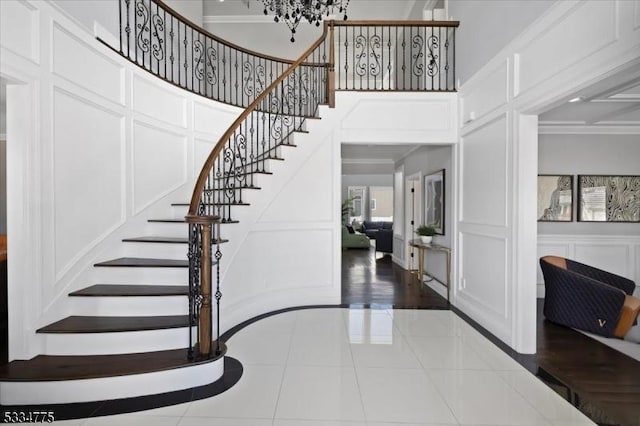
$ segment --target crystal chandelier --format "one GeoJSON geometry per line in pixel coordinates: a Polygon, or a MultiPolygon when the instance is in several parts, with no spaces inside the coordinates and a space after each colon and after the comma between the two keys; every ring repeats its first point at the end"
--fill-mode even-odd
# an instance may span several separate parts
{"type": "Polygon", "coordinates": [[[284,21],[290,29],[292,35],[291,42],[295,41],[296,28],[303,18],[313,25],[320,26],[323,16],[328,16],[333,14],[337,8],[338,13],[343,15],[343,20],[347,19],[347,8],[350,0],[258,0],[263,2],[265,16],[270,12],[275,13],[274,20],[276,22],[284,21]]]}

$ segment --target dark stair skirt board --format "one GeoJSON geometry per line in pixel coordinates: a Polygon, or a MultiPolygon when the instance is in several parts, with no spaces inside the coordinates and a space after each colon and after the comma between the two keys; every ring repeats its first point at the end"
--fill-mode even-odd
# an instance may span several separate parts
{"type": "Polygon", "coordinates": [[[56,421],[105,416],[135,412],[164,407],[209,398],[223,393],[235,385],[243,375],[243,365],[233,357],[224,356],[224,371],[223,376],[213,383],[192,388],[164,393],[137,397],[81,403],[28,405],[12,406],[6,405],[2,407],[4,411],[49,411],[53,412],[56,421]]]}
{"type": "MultiPolygon", "coordinates": [[[[155,243],[178,244],[188,244],[188,238],[178,237],[173,237],[151,236],[144,236],[142,237],[138,237],[126,238],[122,240],[123,242],[142,243],[155,243]]],[[[214,239],[213,242],[215,244],[219,243],[222,244],[230,241],[226,239],[219,239],[221,240],[214,239]]]]}

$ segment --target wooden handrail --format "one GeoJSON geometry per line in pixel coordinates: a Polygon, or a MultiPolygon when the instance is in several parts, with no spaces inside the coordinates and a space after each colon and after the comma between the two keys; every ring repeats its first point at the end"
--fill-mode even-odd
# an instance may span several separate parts
{"type": "Polygon", "coordinates": [[[211,38],[224,45],[247,54],[276,62],[281,62],[287,64],[292,64],[294,61],[290,59],[281,58],[260,53],[240,46],[223,39],[209,32],[199,25],[191,21],[177,12],[161,0],[151,0],[167,10],[174,18],[204,35],[211,38]]]}
{"type": "Polygon", "coordinates": [[[292,72],[298,68],[311,53],[326,40],[328,24],[325,20],[322,36],[315,42],[283,73],[266,88],[242,113],[232,124],[219,140],[208,157],[202,168],[195,186],[190,203],[188,215],[192,216],[197,215],[201,197],[209,172],[218,156],[232,135],[240,126],[251,113],[255,111],[260,104],[269,96],[271,96],[273,90],[289,76],[292,72]]]}
{"type": "Polygon", "coordinates": [[[336,26],[389,26],[393,27],[404,26],[442,27],[459,27],[459,21],[444,21],[422,20],[410,20],[406,21],[388,20],[350,20],[346,21],[335,21],[333,25],[336,26]]]}

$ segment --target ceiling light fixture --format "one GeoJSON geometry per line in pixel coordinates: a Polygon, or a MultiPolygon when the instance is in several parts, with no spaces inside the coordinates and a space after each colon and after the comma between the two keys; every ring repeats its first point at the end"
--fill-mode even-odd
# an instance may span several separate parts
{"type": "Polygon", "coordinates": [[[568,102],[571,103],[579,102],[584,100],[584,98],[579,96],[580,97],[576,97],[569,100],[568,102]]]}
{"type": "Polygon", "coordinates": [[[347,8],[350,0],[260,0],[264,5],[264,14],[267,15],[271,12],[274,13],[274,22],[284,21],[290,29],[292,37],[290,41],[295,43],[295,37],[296,29],[304,17],[310,24],[314,24],[318,27],[322,21],[323,16],[330,16],[337,10],[339,14],[343,14],[343,19],[347,21],[347,8]]]}

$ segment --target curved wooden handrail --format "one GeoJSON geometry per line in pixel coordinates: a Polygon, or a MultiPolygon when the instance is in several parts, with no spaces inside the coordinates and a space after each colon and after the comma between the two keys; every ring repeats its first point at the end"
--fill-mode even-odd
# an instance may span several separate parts
{"type": "Polygon", "coordinates": [[[193,216],[198,214],[198,210],[202,193],[204,189],[209,172],[218,156],[225,146],[227,142],[249,115],[256,110],[259,105],[268,97],[275,88],[279,85],[295,70],[304,63],[304,59],[311,55],[315,49],[319,47],[326,39],[329,25],[327,21],[325,21],[322,35],[284,72],[265,89],[242,113],[232,124],[222,136],[208,157],[203,166],[196,182],[190,203],[188,215],[193,216]]]}
{"type": "Polygon", "coordinates": [[[168,11],[170,15],[171,15],[186,25],[191,27],[202,34],[215,40],[218,42],[236,50],[243,52],[249,55],[277,62],[281,62],[287,64],[292,64],[294,61],[290,59],[276,57],[260,53],[240,46],[216,36],[197,24],[184,17],[161,0],[151,0],[168,11]]]}
{"type": "Polygon", "coordinates": [[[388,26],[395,27],[412,26],[435,27],[459,27],[459,21],[444,21],[422,20],[405,20],[401,21],[395,20],[350,20],[346,21],[335,21],[333,25],[337,27],[340,26],[388,26]]]}

